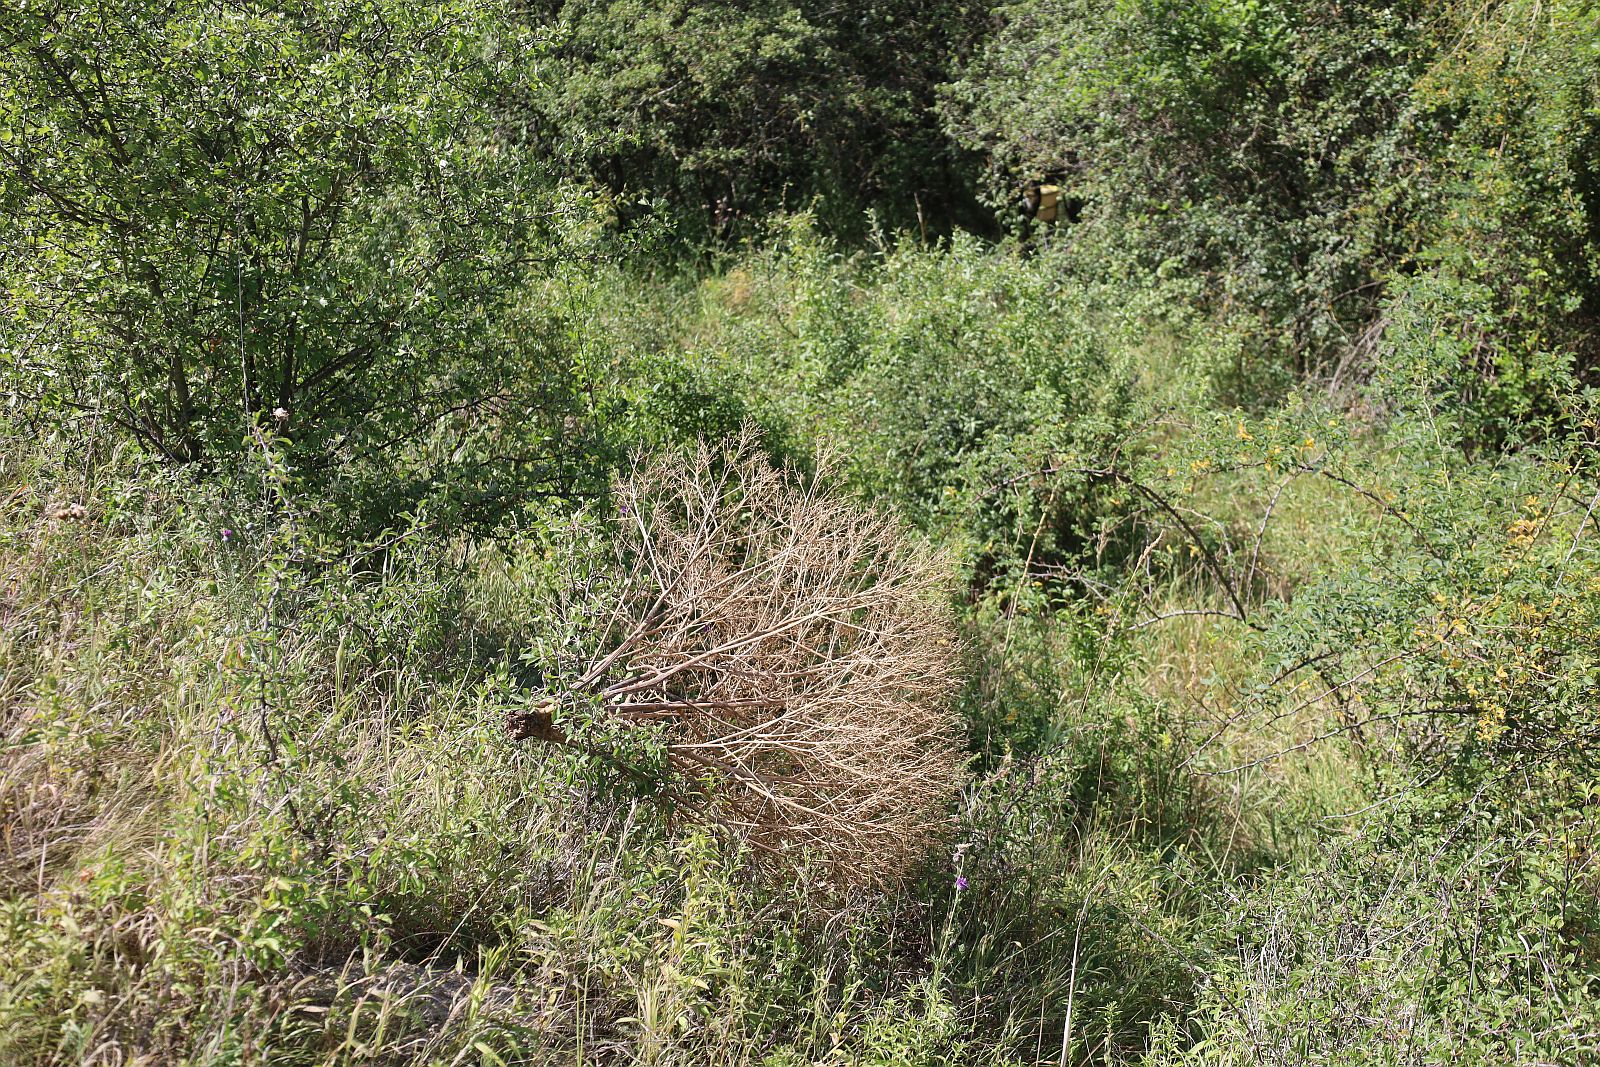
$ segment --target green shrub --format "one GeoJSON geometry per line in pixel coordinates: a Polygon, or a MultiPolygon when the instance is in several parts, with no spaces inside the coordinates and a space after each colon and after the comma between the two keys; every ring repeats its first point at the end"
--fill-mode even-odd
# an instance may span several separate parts
{"type": "Polygon", "coordinates": [[[1196,299],[1216,318],[1241,324],[1295,370],[1343,381],[1372,357],[1373,322],[1386,287],[1422,269],[1435,268],[1490,295],[1493,315],[1473,328],[1513,360],[1558,343],[1580,347],[1584,367],[1594,362],[1587,327],[1595,312],[1596,78],[1594,13],[1584,4],[1347,4],[1293,2],[1176,4],[1155,0],[1125,5],[1062,0],[1004,6],[1001,24],[947,90],[944,112],[953,137],[989,153],[999,171],[1011,177],[1060,175],[1066,194],[1084,202],[1083,221],[1067,238],[1092,271],[1172,279],[1175,298],[1196,299]]]}
{"type": "Polygon", "coordinates": [[[567,210],[548,193],[541,168],[495,124],[531,43],[494,4],[412,5],[372,2],[257,5],[217,14],[207,5],[24,5],[7,11],[0,26],[5,92],[0,97],[0,208],[10,220],[0,236],[0,278],[11,310],[0,327],[0,370],[10,402],[48,423],[115,425],[156,456],[179,462],[226,463],[256,421],[284,434],[300,473],[336,482],[455,421],[480,424],[494,414],[504,437],[509,407],[524,424],[517,440],[549,463],[560,458],[547,436],[573,405],[570,388],[548,389],[550,351],[523,345],[505,316],[528,261],[553,240],[546,217],[567,210]]]}
{"type": "Polygon", "coordinates": [[[1550,838],[1485,811],[1464,822],[1399,829],[1406,817],[1388,816],[1380,824],[1331,852],[1326,860],[1252,893],[1230,923],[1231,951],[1218,962],[1190,1027],[1169,1032],[1145,1062],[1203,1065],[1324,1062],[1400,1065],[1433,1063],[1584,1062],[1597,1052],[1593,967],[1594,896],[1577,889],[1568,837],[1550,838]]]}
{"type": "Polygon", "coordinates": [[[530,12],[550,50],[535,65],[536,84],[524,105],[541,147],[601,189],[614,221],[626,228],[659,223],[691,253],[760,232],[768,212],[815,207],[831,229],[852,235],[864,231],[863,211],[873,209],[897,227],[985,224],[971,203],[969,162],[944,139],[931,108],[935,86],[945,77],[950,56],[982,31],[983,5],[889,3],[850,9],[817,2],[760,2],[737,7],[685,0],[581,0],[530,12]]]}
{"type": "Polygon", "coordinates": [[[847,256],[801,218],[793,221],[777,248],[737,270],[737,304],[720,313],[713,358],[742,372],[754,391],[781,398],[788,420],[841,453],[850,479],[861,492],[892,504],[919,525],[960,546],[981,585],[1030,561],[1042,567],[1086,548],[1098,530],[1095,489],[1069,489],[1048,474],[1055,467],[1089,465],[1123,441],[1139,407],[1132,371],[1103,339],[1089,295],[1018,256],[995,252],[964,236],[933,250],[908,244],[867,261],[847,256]]]}

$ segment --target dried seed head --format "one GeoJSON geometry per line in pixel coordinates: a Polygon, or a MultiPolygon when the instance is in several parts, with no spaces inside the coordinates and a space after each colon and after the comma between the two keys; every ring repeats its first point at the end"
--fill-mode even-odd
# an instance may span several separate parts
{"type": "Polygon", "coordinates": [[[59,522],[81,522],[86,520],[88,515],[87,509],[82,503],[73,502],[50,510],[49,517],[53,520],[59,522]]]}

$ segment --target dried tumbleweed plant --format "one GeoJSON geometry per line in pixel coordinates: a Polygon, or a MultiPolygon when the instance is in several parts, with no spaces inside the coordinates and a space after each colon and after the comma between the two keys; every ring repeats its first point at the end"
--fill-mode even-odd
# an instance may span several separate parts
{"type": "MultiPolygon", "coordinates": [[[[604,639],[572,689],[596,702],[607,721],[651,728],[662,744],[667,771],[693,810],[739,832],[760,856],[792,864],[807,852],[824,865],[827,880],[835,889],[892,886],[923,856],[965,774],[958,725],[950,707],[960,656],[948,606],[945,561],[895,519],[827,492],[819,482],[770,467],[748,431],[719,449],[702,444],[694,455],[640,462],[616,485],[622,577],[606,584],[593,613],[604,639]]],[[[547,705],[513,720],[516,734],[561,743],[570,741],[547,705]]]]}

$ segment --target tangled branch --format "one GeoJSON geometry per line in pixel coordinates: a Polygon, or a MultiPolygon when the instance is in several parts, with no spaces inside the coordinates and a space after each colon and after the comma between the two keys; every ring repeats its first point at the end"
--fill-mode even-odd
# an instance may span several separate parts
{"type": "MultiPolygon", "coordinates": [[[[575,688],[598,699],[608,720],[659,730],[669,771],[697,811],[739,832],[764,857],[793,863],[805,852],[820,860],[835,888],[886,886],[901,879],[926,849],[964,772],[957,724],[948,703],[957,681],[959,651],[948,608],[945,562],[892,518],[828,493],[817,478],[800,479],[770,467],[749,431],[725,446],[636,465],[616,486],[624,576],[602,594],[603,652],[583,669],[575,688]]],[[[512,723],[517,735],[558,743],[570,742],[547,708],[512,723]]]]}

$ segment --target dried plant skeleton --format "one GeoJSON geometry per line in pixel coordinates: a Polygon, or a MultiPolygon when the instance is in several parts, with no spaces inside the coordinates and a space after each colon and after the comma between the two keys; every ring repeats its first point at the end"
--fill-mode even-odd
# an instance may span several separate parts
{"type": "MultiPolygon", "coordinates": [[[[659,724],[669,767],[703,813],[740,832],[765,857],[794,861],[805,851],[821,861],[837,888],[891,885],[922,855],[964,773],[958,730],[949,706],[960,654],[950,620],[944,561],[896,520],[829,493],[819,483],[771,468],[748,432],[721,450],[702,445],[694,456],[639,463],[616,486],[625,576],[611,587],[600,612],[607,651],[583,670],[577,689],[599,697],[607,716],[623,722],[659,724]]],[[[535,717],[521,722],[521,734],[565,741],[560,729],[535,717]]]]}

